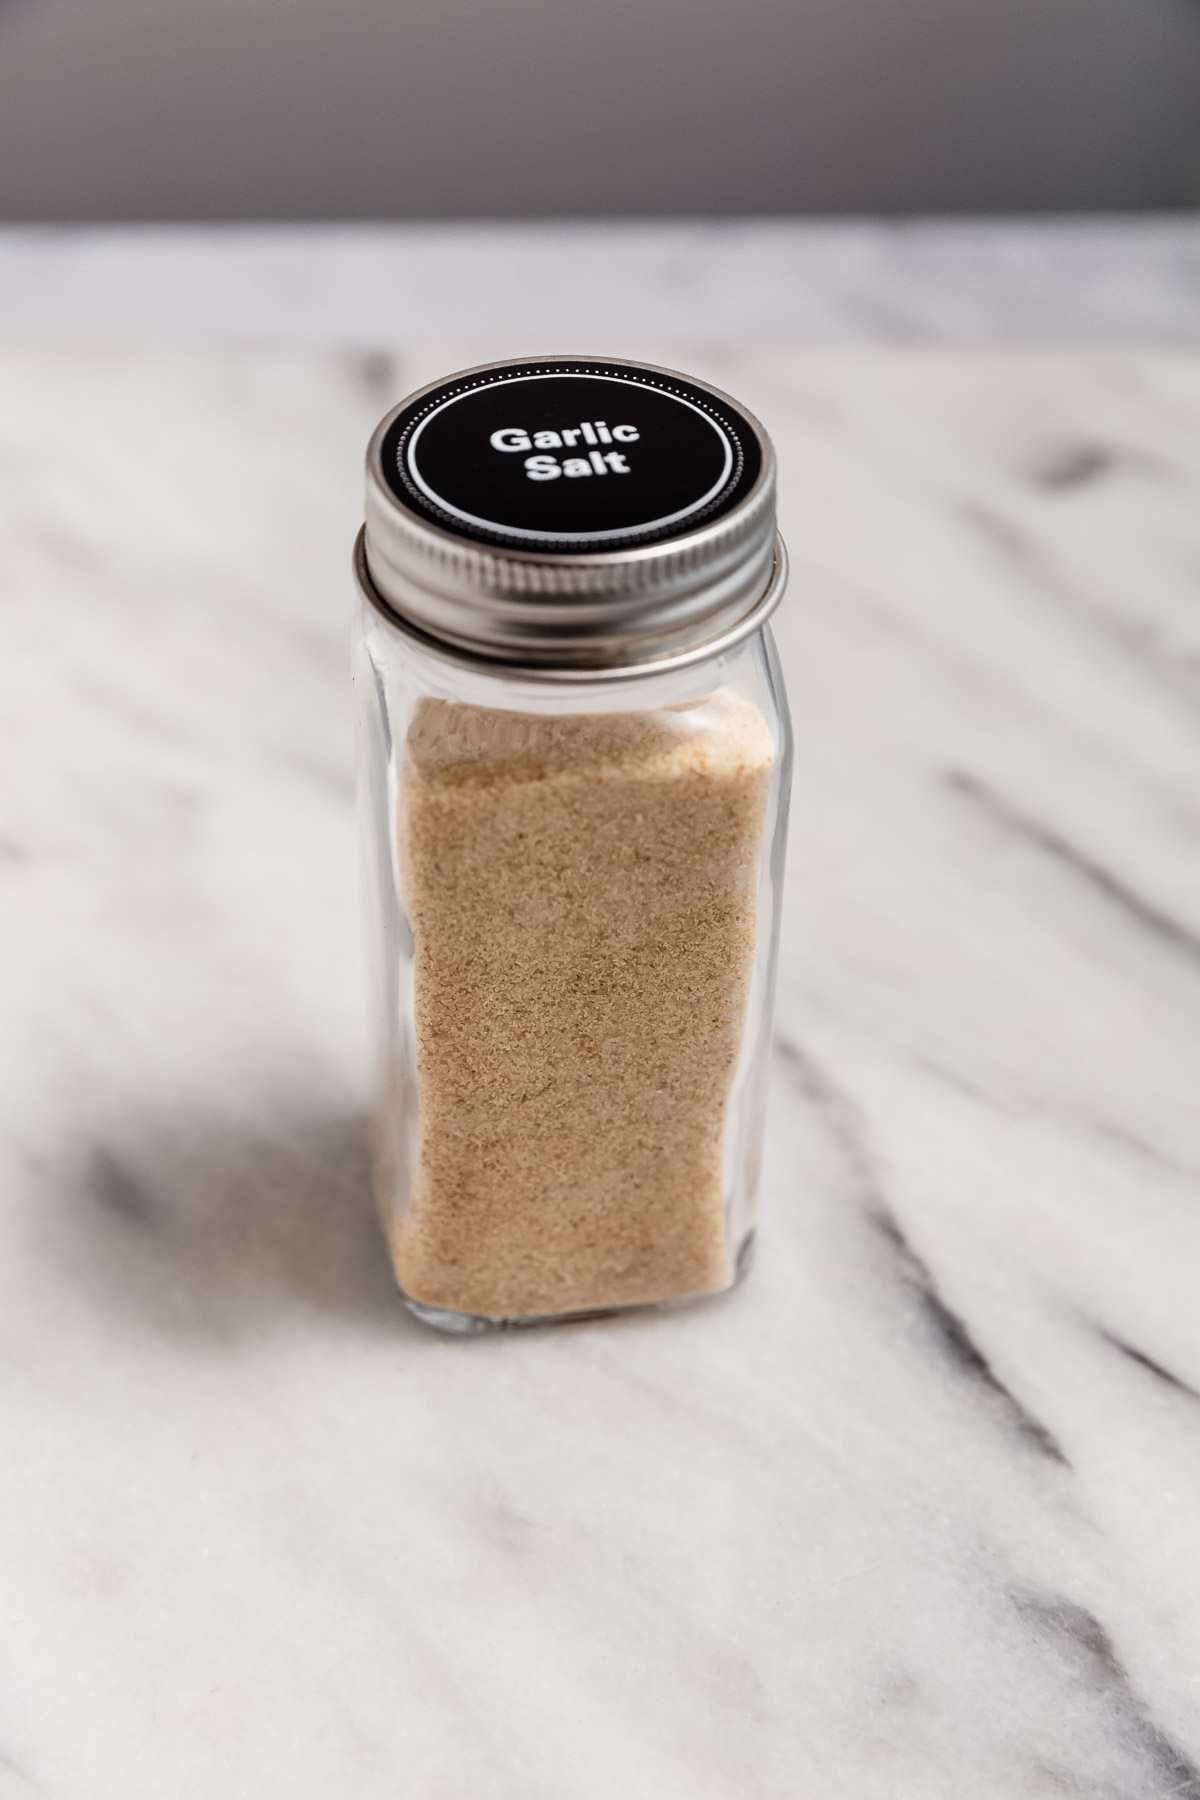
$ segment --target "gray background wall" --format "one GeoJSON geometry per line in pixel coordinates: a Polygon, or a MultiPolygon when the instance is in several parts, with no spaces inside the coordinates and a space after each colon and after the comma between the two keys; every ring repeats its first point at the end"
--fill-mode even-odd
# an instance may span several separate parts
{"type": "Polygon", "coordinates": [[[1200,203],[1200,0],[0,0],[0,219],[30,220],[709,214],[1162,207],[1200,203]]]}

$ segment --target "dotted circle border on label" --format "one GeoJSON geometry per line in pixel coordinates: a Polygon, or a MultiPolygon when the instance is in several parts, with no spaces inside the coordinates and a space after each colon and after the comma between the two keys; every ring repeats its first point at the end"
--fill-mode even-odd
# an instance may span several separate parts
{"type": "MultiPolygon", "coordinates": [[[[558,375],[600,378],[657,390],[706,414],[728,436],[734,450],[734,466],[715,496],[687,518],[694,527],[721,507],[725,497],[736,489],[745,467],[745,450],[737,432],[697,388],[690,393],[677,384],[638,368],[622,368],[617,365],[564,362],[502,365],[468,379],[435,388],[405,425],[395,442],[395,462],[400,481],[409,489],[411,478],[406,467],[406,450],[417,427],[441,406],[466,394],[509,382],[558,375]]],[[[478,520],[484,531],[500,540],[519,540],[527,544],[539,540],[539,548],[551,543],[600,546],[611,549],[636,544],[659,534],[672,535],[662,521],[605,533],[548,534],[478,520]]],[[[461,536],[461,519],[419,488],[420,504],[444,519],[447,529],[461,536]]]]}

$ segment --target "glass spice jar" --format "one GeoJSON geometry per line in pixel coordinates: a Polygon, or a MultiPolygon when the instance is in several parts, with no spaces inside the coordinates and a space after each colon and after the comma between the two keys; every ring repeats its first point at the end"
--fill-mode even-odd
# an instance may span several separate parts
{"type": "Polygon", "coordinates": [[[414,394],[383,419],[368,449],[366,522],[354,558],[361,597],[355,671],[376,1059],[375,1178],[399,1284],[410,1308],[432,1326],[471,1331],[692,1300],[731,1288],[748,1266],[761,1152],[791,754],[784,686],[767,621],[783,592],[787,563],[775,527],[775,455],[758,421],[719,390],[663,369],[612,360],[548,358],[473,368],[414,394]]]}

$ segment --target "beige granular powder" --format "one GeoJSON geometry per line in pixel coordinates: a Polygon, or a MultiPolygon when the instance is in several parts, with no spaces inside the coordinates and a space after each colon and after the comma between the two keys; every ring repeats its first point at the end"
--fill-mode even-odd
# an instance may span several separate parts
{"type": "Polygon", "coordinates": [[[505,1318],[633,1304],[722,1289],[731,1277],[724,1241],[720,1149],[725,1110],[739,1049],[754,950],[757,871],[773,743],[759,709],[725,689],[689,707],[633,714],[539,717],[424,699],[407,734],[400,777],[399,824],[402,886],[413,930],[420,1151],[408,1211],[392,1237],[398,1281],[408,1295],[429,1305],[505,1318]]]}

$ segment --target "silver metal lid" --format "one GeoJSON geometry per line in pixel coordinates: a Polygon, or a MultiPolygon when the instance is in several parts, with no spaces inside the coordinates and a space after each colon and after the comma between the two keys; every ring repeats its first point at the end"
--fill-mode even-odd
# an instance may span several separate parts
{"type": "Polygon", "coordinates": [[[771,442],[755,418],[721,391],[668,370],[622,361],[556,357],[480,366],[422,389],[395,408],[377,428],[368,450],[366,518],[358,575],[370,600],[422,635],[473,657],[530,666],[604,670],[671,661],[700,645],[730,642],[760,625],[782,590],[783,559],[775,528],[775,460],[771,442]]]}

